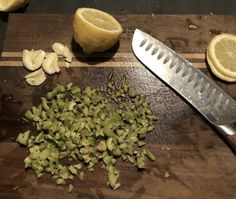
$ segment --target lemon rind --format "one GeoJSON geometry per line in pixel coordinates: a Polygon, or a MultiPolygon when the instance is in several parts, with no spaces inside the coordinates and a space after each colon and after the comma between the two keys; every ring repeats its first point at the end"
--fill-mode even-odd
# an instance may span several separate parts
{"type": "Polygon", "coordinates": [[[0,11],[5,12],[11,12],[19,8],[24,6],[29,3],[29,0],[12,0],[7,2],[9,3],[5,6],[2,6],[0,2],[0,11]]]}
{"type": "Polygon", "coordinates": [[[235,41],[236,43],[236,36],[232,34],[226,33],[222,33],[222,34],[215,36],[210,42],[207,49],[208,53],[208,55],[211,61],[214,66],[215,69],[223,75],[230,78],[235,79],[236,77],[236,72],[233,71],[226,68],[222,65],[218,59],[215,54],[215,45],[221,40],[225,38],[229,38],[235,41]]]}
{"type": "Polygon", "coordinates": [[[236,82],[236,77],[235,79],[230,77],[226,76],[219,71],[217,69],[212,62],[211,58],[209,56],[208,50],[206,54],[208,64],[213,74],[220,79],[228,82],[236,82]]]}
{"type": "Polygon", "coordinates": [[[74,17],[73,24],[74,34],[74,38],[77,43],[79,43],[83,50],[85,52],[89,54],[95,52],[103,52],[109,49],[117,43],[123,31],[122,27],[119,23],[114,17],[109,14],[99,10],[91,8],[78,8],[76,12],[74,17]],[[112,20],[111,22],[112,24],[114,20],[116,21],[115,26],[117,23],[117,29],[115,30],[111,30],[105,29],[95,25],[89,21],[85,19],[81,13],[87,10],[97,12],[98,12],[98,14],[102,13],[104,16],[104,14],[109,17],[107,18],[112,20]]]}
{"type": "Polygon", "coordinates": [[[110,14],[103,11],[91,8],[80,8],[76,11],[75,15],[80,15],[80,17],[83,21],[99,31],[103,31],[109,33],[109,32],[114,33],[122,31],[120,32],[124,31],[123,30],[119,22],[111,15],[110,14]],[[83,11],[86,11],[87,10],[95,12],[99,12],[99,13],[108,17],[115,23],[118,28],[114,30],[110,30],[103,28],[97,26],[90,22],[91,21],[86,20],[82,14],[83,11]]]}

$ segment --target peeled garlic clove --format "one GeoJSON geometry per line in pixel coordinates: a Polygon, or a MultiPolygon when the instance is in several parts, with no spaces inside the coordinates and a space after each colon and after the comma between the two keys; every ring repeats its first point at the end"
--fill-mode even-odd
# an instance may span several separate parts
{"type": "Polygon", "coordinates": [[[28,70],[33,71],[39,68],[42,64],[44,58],[46,54],[43,50],[39,50],[35,51],[33,50],[29,51],[27,50],[23,50],[23,54],[22,58],[23,60],[23,64],[28,70]]]}
{"type": "Polygon", "coordinates": [[[65,57],[65,61],[70,62],[72,62],[72,55],[68,47],[66,45],[63,52],[63,56],[65,57]]]}
{"type": "Polygon", "coordinates": [[[60,72],[60,69],[58,63],[58,59],[57,61],[53,63],[53,66],[56,72],[56,73],[60,72]]]}
{"type": "Polygon", "coordinates": [[[25,76],[26,82],[30,85],[34,86],[38,86],[42,84],[46,79],[46,76],[43,70],[41,68],[25,76]]]}
{"type": "Polygon", "coordinates": [[[43,62],[42,67],[44,71],[48,74],[53,74],[57,72],[57,74],[60,70],[60,69],[58,65],[58,57],[56,53],[48,53],[46,56],[45,60],[43,62]]]}
{"type": "Polygon", "coordinates": [[[23,65],[29,70],[34,70],[35,67],[33,63],[32,62],[32,58],[34,50],[29,51],[27,50],[23,50],[23,57],[22,55],[23,65]]]}
{"type": "Polygon", "coordinates": [[[41,66],[46,55],[46,53],[42,50],[36,50],[33,54],[33,62],[38,69],[40,66],[41,66]]]}
{"type": "Polygon", "coordinates": [[[53,51],[58,55],[63,55],[64,50],[65,46],[62,44],[58,42],[55,42],[52,46],[53,51]]]}
{"type": "Polygon", "coordinates": [[[70,63],[68,62],[66,62],[65,67],[68,68],[70,67],[70,63]]]}

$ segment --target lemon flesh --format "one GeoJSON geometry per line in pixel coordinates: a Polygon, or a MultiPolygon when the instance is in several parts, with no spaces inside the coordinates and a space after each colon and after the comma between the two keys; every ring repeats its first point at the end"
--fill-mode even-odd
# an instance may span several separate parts
{"type": "Polygon", "coordinates": [[[26,5],[28,2],[29,4],[29,0],[0,0],[0,11],[6,12],[10,12],[15,10],[26,5]]]}
{"type": "Polygon", "coordinates": [[[221,64],[222,65],[226,68],[235,72],[236,70],[236,41],[229,39],[222,39],[221,42],[218,42],[215,47],[215,52],[216,56],[221,64]]]}
{"type": "Polygon", "coordinates": [[[88,8],[79,8],[76,12],[74,16],[73,24],[74,36],[76,42],[80,44],[80,45],[86,53],[99,52],[105,51],[112,47],[116,43],[117,43],[123,30],[119,23],[114,17],[107,13],[96,9],[88,8]]]}
{"type": "Polygon", "coordinates": [[[220,79],[228,82],[236,82],[236,79],[232,78],[229,77],[224,75],[217,70],[211,60],[208,54],[208,51],[207,53],[207,61],[213,74],[220,79]]]}
{"type": "Polygon", "coordinates": [[[232,79],[236,79],[236,35],[235,35],[223,33],[222,34],[215,36],[211,41],[208,46],[207,53],[208,51],[208,56],[211,62],[211,63],[218,72],[224,76],[232,79]]]}

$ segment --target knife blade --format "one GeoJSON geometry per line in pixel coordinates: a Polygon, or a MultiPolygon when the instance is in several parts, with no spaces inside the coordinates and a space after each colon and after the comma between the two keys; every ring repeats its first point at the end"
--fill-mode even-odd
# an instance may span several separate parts
{"type": "Polygon", "coordinates": [[[168,47],[161,42],[144,32],[138,29],[136,29],[133,36],[132,43],[132,48],[135,55],[148,69],[178,93],[196,109],[207,120],[223,135],[230,144],[234,152],[236,151],[236,101],[215,83],[215,82],[194,66],[188,61],[173,50],[168,47]]]}

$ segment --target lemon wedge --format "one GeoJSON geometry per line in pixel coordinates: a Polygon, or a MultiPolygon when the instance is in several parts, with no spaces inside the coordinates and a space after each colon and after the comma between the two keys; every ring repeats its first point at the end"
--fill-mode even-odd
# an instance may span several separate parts
{"type": "Polygon", "coordinates": [[[25,6],[28,2],[29,4],[29,0],[0,0],[0,11],[9,12],[13,11],[19,8],[25,6]]]}
{"type": "Polygon", "coordinates": [[[222,34],[215,36],[210,42],[207,49],[207,60],[212,71],[216,76],[226,81],[236,81],[236,35],[223,33],[222,34]]]}
{"type": "Polygon", "coordinates": [[[76,42],[80,44],[80,45],[86,53],[99,52],[105,51],[112,47],[116,43],[117,43],[121,34],[123,30],[120,24],[114,17],[107,13],[96,9],[90,8],[78,8],[74,16],[73,24],[74,36],[76,42]]]}

